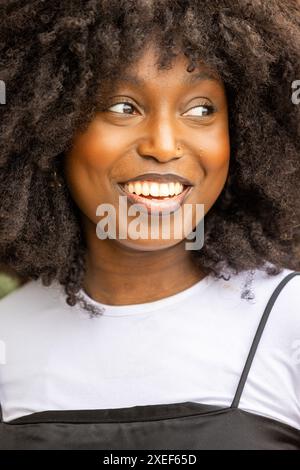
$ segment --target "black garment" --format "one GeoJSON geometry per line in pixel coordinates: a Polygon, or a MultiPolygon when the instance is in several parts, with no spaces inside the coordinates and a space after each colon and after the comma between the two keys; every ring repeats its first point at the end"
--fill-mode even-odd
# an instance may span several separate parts
{"type": "Polygon", "coordinates": [[[272,308],[278,295],[287,282],[300,272],[294,272],[288,274],[278,285],[271,296],[262,316],[247,359],[231,406],[223,408],[216,406],[191,402],[151,405],[114,409],[78,410],[60,410],[37,412],[6,422],[2,422],[0,406],[0,449],[104,449],[108,450],[121,449],[197,449],[201,450],[212,449],[227,449],[300,450],[300,430],[276,420],[242,410],[238,407],[241,395],[260,339],[272,308]]]}

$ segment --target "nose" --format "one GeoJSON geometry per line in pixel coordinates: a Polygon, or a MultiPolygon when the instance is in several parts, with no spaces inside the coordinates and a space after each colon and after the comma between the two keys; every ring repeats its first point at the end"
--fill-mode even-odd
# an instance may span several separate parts
{"type": "Polygon", "coordinates": [[[182,147],[177,138],[178,133],[176,130],[176,126],[173,120],[168,116],[159,117],[156,115],[151,121],[149,120],[146,131],[146,137],[144,136],[140,141],[138,147],[139,156],[140,155],[146,158],[152,158],[160,162],[167,162],[171,160],[181,158],[182,156],[182,147]]]}

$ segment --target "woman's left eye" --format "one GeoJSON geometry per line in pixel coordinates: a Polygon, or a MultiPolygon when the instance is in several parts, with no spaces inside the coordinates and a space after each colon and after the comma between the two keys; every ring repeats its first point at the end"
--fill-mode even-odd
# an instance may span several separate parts
{"type": "Polygon", "coordinates": [[[192,108],[190,108],[190,110],[183,114],[186,115],[190,115],[198,117],[202,117],[207,116],[213,113],[214,111],[214,107],[211,105],[199,105],[192,108]],[[198,110],[200,109],[200,112],[195,110],[199,109],[198,110]]]}

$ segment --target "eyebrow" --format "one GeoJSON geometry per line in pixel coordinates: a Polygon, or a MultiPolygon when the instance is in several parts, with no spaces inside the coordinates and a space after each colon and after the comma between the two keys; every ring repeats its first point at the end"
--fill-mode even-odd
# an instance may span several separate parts
{"type": "MultiPolygon", "coordinates": [[[[191,75],[185,77],[181,83],[184,85],[191,85],[197,82],[198,81],[200,82],[206,80],[216,81],[219,82],[218,78],[214,75],[211,73],[207,71],[202,71],[195,74],[189,74],[191,75]]],[[[129,74],[124,74],[126,75],[123,75],[117,79],[116,83],[119,84],[123,82],[128,82],[136,86],[143,86],[146,84],[146,80],[143,79],[129,74]]]]}

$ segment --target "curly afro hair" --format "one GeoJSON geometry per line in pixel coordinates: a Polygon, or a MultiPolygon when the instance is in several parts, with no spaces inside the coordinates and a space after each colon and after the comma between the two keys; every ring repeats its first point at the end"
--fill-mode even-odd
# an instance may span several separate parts
{"type": "Polygon", "coordinates": [[[147,41],[154,40],[159,52],[158,68],[169,68],[179,49],[189,60],[189,72],[199,60],[216,70],[224,82],[229,106],[229,123],[231,146],[229,174],[222,192],[205,219],[205,240],[202,249],[192,253],[194,261],[205,271],[226,279],[225,271],[239,272],[245,269],[263,269],[270,275],[278,274],[285,267],[298,270],[300,266],[298,247],[300,236],[300,107],[292,102],[292,82],[300,78],[300,8],[298,0],[90,0],[51,1],[37,0],[21,2],[13,0],[2,4],[0,38],[0,78],[6,83],[7,95],[6,105],[0,105],[0,253],[1,261],[28,279],[41,279],[44,285],[50,285],[56,279],[64,288],[67,303],[72,306],[80,302],[93,315],[98,311],[79,295],[85,271],[86,246],[79,220],[79,213],[65,183],[62,163],[65,152],[70,149],[75,132],[79,129],[84,130],[93,118],[102,98],[105,103],[105,93],[101,93],[101,86],[108,80],[112,83],[128,65],[134,63],[142,54],[147,41]],[[53,179],[55,169],[59,183],[53,179]]]}

